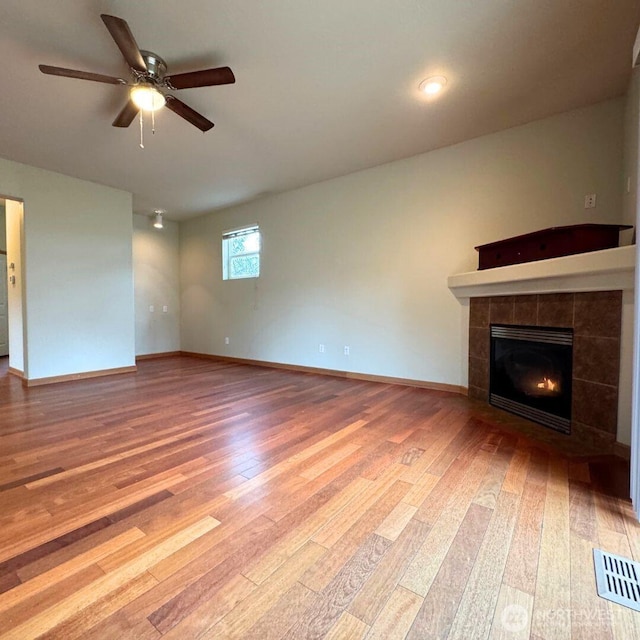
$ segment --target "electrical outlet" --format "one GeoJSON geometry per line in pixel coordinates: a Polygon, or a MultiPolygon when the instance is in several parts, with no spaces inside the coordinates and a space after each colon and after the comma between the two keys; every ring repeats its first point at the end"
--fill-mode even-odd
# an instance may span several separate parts
{"type": "Polygon", "coordinates": [[[164,312],[162,313],[167,313],[168,311],[168,305],[163,305],[162,311],[164,312]]]}
{"type": "Polygon", "coordinates": [[[230,342],[230,338],[229,337],[226,337],[225,336],[224,341],[227,346],[230,342]]]}
{"type": "Polygon", "coordinates": [[[350,347],[348,346],[344,346],[344,354],[345,356],[349,356],[350,354],[350,347]]]}
{"type": "Polygon", "coordinates": [[[319,352],[321,353],[325,353],[325,345],[323,344],[319,344],[319,352]]]}
{"type": "Polygon", "coordinates": [[[150,305],[149,308],[149,312],[154,313],[155,311],[155,307],[154,305],[150,305]]]}
{"type": "Polygon", "coordinates": [[[595,208],[596,206],[596,194],[587,194],[586,196],[585,194],[584,207],[586,209],[595,208]]]}

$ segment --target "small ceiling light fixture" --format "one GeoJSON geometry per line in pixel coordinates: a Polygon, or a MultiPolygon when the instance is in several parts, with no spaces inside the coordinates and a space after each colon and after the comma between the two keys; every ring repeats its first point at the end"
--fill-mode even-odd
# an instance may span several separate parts
{"type": "Polygon", "coordinates": [[[153,226],[158,229],[163,229],[163,210],[155,210],[154,213],[155,213],[155,217],[154,221],[153,226]]]}
{"type": "Polygon", "coordinates": [[[419,86],[420,91],[430,96],[436,95],[441,92],[447,83],[446,77],[442,76],[434,76],[426,79],[421,82],[419,86]]]}
{"type": "Polygon", "coordinates": [[[166,102],[165,96],[151,84],[147,83],[142,83],[133,87],[130,92],[130,97],[133,103],[141,110],[153,112],[158,110],[165,106],[166,102]]]}

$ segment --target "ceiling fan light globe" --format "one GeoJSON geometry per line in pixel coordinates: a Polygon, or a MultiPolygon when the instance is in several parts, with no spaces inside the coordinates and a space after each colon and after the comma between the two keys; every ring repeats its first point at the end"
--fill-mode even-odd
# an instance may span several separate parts
{"type": "Polygon", "coordinates": [[[130,90],[130,97],[134,104],[140,109],[146,111],[156,111],[165,106],[166,100],[163,94],[154,87],[150,85],[137,85],[130,90]]]}

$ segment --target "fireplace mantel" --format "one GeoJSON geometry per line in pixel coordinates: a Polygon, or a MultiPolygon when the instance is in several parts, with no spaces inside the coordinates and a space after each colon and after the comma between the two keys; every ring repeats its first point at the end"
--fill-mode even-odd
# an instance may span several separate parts
{"type": "Polygon", "coordinates": [[[636,245],[631,245],[610,249],[580,254],[453,275],[448,278],[448,287],[458,299],[491,296],[615,290],[633,290],[636,252],[636,245]]]}
{"type": "Polygon", "coordinates": [[[620,339],[621,350],[616,441],[628,446],[631,438],[632,355],[633,349],[634,303],[636,248],[635,244],[604,250],[453,275],[448,278],[448,287],[461,304],[462,349],[461,354],[461,386],[469,387],[469,311],[470,299],[503,296],[523,296],[541,294],[611,291],[622,291],[622,327],[620,339]]]}

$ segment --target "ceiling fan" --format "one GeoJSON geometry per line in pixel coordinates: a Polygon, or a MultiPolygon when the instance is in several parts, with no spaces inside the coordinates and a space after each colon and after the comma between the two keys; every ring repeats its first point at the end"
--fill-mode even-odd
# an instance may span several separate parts
{"type": "Polygon", "coordinates": [[[129,100],[111,124],[116,127],[128,127],[141,110],[154,111],[165,106],[204,132],[212,128],[215,124],[166,91],[218,85],[231,84],[235,82],[234,74],[229,67],[221,67],[165,76],[168,67],[161,57],[150,51],[140,50],[125,20],[111,15],[101,14],[102,19],[130,69],[132,81],[101,74],[46,65],[39,65],[40,72],[47,74],[131,87],[130,88],[129,100]]]}

